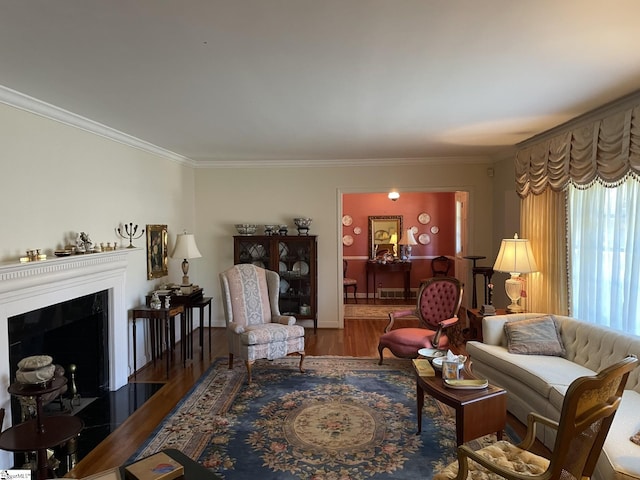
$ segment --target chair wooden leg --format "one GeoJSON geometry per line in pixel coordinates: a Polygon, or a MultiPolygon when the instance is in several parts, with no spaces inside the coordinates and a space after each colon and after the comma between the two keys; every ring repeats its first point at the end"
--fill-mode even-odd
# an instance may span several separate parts
{"type": "Polygon", "coordinates": [[[228,368],[231,369],[233,368],[233,354],[231,353],[229,353],[228,362],[228,368]]]}
{"type": "Polygon", "coordinates": [[[378,348],[380,360],[379,358],[379,365],[382,365],[383,361],[383,351],[385,347],[384,347],[379,344],[378,348]]]}
{"type": "Polygon", "coordinates": [[[354,293],[353,291],[354,296],[354,300],[356,304],[358,303],[357,298],[357,286],[354,286],[354,293]]]}
{"type": "Polygon", "coordinates": [[[248,379],[247,383],[250,384],[252,383],[252,366],[253,362],[251,361],[245,361],[246,366],[247,370],[248,379]]]}
{"type": "Polygon", "coordinates": [[[299,371],[304,374],[303,363],[305,356],[305,352],[298,352],[298,353],[300,356],[299,371]]]}

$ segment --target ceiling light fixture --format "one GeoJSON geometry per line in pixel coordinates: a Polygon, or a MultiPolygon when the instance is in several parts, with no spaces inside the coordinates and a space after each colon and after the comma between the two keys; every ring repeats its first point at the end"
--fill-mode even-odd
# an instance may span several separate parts
{"type": "Polygon", "coordinates": [[[400,194],[396,191],[391,191],[390,193],[389,191],[388,197],[390,200],[395,201],[400,197],[400,194]]]}

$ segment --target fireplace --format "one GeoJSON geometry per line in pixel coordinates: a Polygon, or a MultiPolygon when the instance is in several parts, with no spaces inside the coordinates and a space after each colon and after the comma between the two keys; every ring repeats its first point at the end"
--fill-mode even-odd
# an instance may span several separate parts
{"type": "MultiPolygon", "coordinates": [[[[67,372],[69,378],[69,364],[76,364],[75,381],[77,392],[83,397],[96,397],[109,390],[108,377],[108,290],[95,293],[8,318],[10,373],[16,372],[18,361],[28,356],[45,354],[51,356],[56,364],[60,364],[67,372]]],[[[14,410],[14,422],[18,418],[14,410]]]]}
{"type": "MultiPolygon", "coordinates": [[[[9,319],[65,302],[101,292],[106,292],[106,325],[102,328],[107,340],[105,347],[105,388],[114,391],[126,384],[130,370],[127,308],[125,302],[125,285],[128,253],[132,251],[124,249],[110,252],[74,256],[29,263],[0,266],[0,407],[7,409],[4,428],[11,426],[12,411],[10,397],[6,388],[16,376],[10,365],[9,350],[9,319]]],[[[8,452],[0,451],[0,469],[9,468],[12,463],[12,455],[8,452]]]]}

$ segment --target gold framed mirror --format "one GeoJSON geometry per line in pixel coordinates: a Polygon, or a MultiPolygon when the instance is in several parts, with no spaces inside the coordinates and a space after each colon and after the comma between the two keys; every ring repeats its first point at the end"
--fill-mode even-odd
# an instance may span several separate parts
{"type": "Polygon", "coordinates": [[[369,258],[374,259],[385,250],[395,256],[399,254],[398,247],[398,243],[401,235],[403,218],[400,214],[395,216],[368,216],[368,236],[369,258]]]}

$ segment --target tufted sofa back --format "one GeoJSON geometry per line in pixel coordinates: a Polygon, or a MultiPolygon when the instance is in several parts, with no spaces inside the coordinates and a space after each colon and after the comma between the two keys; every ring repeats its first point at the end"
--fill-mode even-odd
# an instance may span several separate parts
{"type": "MultiPolygon", "coordinates": [[[[559,324],[561,337],[566,350],[566,359],[597,372],[632,354],[640,357],[640,337],[628,334],[605,327],[575,319],[567,316],[551,315],[559,324]]],[[[519,314],[510,314],[491,317],[490,321],[483,321],[483,342],[489,344],[507,346],[504,334],[504,323],[508,322],[537,317],[545,315],[541,313],[523,313],[519,314]]],[[[625,389],[640,392],[640,368],[636,368],[629,375],[625,389]]]]}

